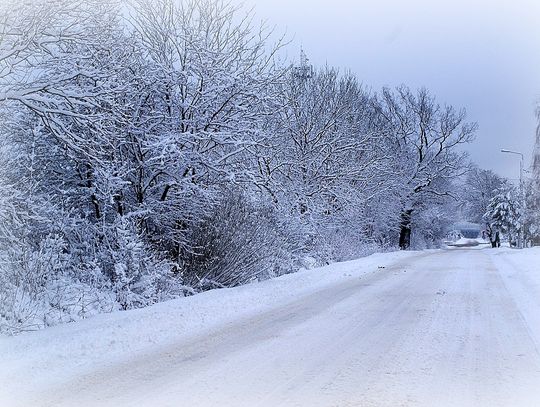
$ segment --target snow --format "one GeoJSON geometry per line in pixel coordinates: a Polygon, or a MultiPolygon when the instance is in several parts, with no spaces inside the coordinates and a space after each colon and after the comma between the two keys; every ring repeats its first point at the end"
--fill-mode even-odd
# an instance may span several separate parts
{"type": "Polygon", "coordinates": [[[138,310],[110,314],[15,337],[1,337],[0,400],[2,406],[275,406],[536,406],[540,404],[540,277],[533,266],[540,261],[540,249],[481,249],[455,248],[448,250],[378,254],[359,260],[331,265],[233,289],[223,289],[138,310]]]}
{"type": "Polygon", "coordinates": [[[313,293],[337,282],[355,279],[361,275],[373,273],[397,260],[414,256],[415,252],[394,252],[374,255],[358,260],[334,264],[330,266],[283,276],[279,278],[232,289],[220,289],[181,299],[158,304],[147,308],[96,316],[89,319],[11,338],[0,337],[0,352],[2,359],[0,370],[0,381],[7,385],[0,387],[0,406],[7,404],[13,406],[23,394],[33,390],[28,389],[29,383],[39,390],[67,381],[72,377],[148,353],[176,342],[205,335],[239,318],[248,318],[295,300],[299,296],[313,293]]]}
{"type": "Polygon", "coordinates": [[[448,246],[463,247],[472,247],[477,246],[482,243],[485,243],[480,241],[482,240],[480,239],[461,238],[454,242],[448,242],[447,244],[448,246]]]}

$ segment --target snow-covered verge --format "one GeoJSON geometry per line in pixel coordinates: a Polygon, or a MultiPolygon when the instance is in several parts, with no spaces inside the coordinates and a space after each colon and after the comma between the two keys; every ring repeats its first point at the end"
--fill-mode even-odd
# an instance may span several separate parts
{"type": "MultiPolygon", "coordinates": [[[[514,300],[522,318],[529,321],[529,328],[531,331],[531,336],[535,338],[540,338],[540,296],[537,295],[540,291],[540,247],[521,250],[505,247],[494,250],[490,250],[489,252],[497,269],[504,280],[505,286],[514,300]]],[[[535,344],[540,350],[540,343],[535,344]]]]}
{"type": "Polygon", "coordinates": [[[82,321],[0,339],[0,406],[18,407],[81,406],[242,406],[355,406],[534,407],[540,405],[540,274],[534,269],[540,258],[540,248],[524,249],[454,248],[443,250],[381,254],[230,289],[217,290],[136,310],[99,315],[82,321]]]}
{"type": "Polygon", "coordinates": [[[357,260],[334,264],[320,268],[282,276],[278,278],[235,288],[209,291],[198,295],[162,303],[142,309],[98,315],[88,319],[68,324],[56,326],[45,330],[26,333],[16,337],[0,337],[0,352],[1,356],[0,371],[0,406],[13,405],[27,390],[29,382],[34,388],[46,388],[51,383],[57,383],[74,376],[144,354],[166,346],[171,343],[195,337],[239,319],[266,312],[306,295],[316,293],[335,284],[354,280],[365,274],[374,273],[396,262],[405,263],[408,258],[424,255],[420,252],[393,252],[376,254],[357,260]]]}

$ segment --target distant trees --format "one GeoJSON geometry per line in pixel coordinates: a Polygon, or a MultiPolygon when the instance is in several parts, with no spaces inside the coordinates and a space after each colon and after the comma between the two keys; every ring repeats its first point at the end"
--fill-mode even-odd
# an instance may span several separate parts
{"type": "Polygon", "coordinates": [[[484,216],[491,201],[506,184],[506,180],[489,170],[484,170],[473,166],[467,174],[461,191],[462,211],[464,216],[471,222],[480,223],[484,222],[484,216]]]}
{"type": "Polygon", "coordinates": [[[510,213],[517,204],[513,201],[516,197],[509,184],[507,180],[497,175],[489,170],[484,170],[472,165],[470,170],[466,175],[460,188],[459,197],[459,209],[462,215],[469,221],[483,226],[488,237],[494,244],[497,232],[503,232],[507,233],[510,229],[515,234],[514,226],[510,225],[515,221],[510,219],[513,215],[510,213]]]}
{"type": "Polygon", "coordinates": [[[426,90],[414,92],[405,87],[373,94],[364,89],[353,75],[330,68],[294,67],[277,63],[275,57],[282,44],[269,44],[269,32],[226,2],[206,0],[163,0],[138,2],[45,0],[6,5],[0,40],[0,330],[11,332],[77,319],[96,312],[134,308],[212,288],[229,287],[290,272],[299,266],[351,258],[371,251],[396,247],[409,248],[413,226],[420,241],[436,245],[451,214],[452,180],[465,170],[464,156],[456,147],[471,140],[476,126],[465,122],[464,112],[438,104],[426,90]]]}

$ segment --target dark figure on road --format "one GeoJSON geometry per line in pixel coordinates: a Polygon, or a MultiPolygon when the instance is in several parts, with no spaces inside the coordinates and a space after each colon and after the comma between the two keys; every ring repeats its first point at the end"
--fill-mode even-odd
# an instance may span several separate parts
{"type": "Polygon", "coordinates": [[[495,245],[496,247],[500,247],[500,236],[498,231],[497,230],[495,237],[495,245]]]}

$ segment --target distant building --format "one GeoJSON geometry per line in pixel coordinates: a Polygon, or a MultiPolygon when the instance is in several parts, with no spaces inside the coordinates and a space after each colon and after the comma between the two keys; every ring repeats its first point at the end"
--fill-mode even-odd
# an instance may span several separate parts
{"type": "Polygon", "coordinates": [[[473,239],[480,237],[482,237],[482,229],[480,225],[475,223],[465,222],[460,222],[453,225],[451,229],[453,234],[457,234],[464,238],[473,239]]]}

